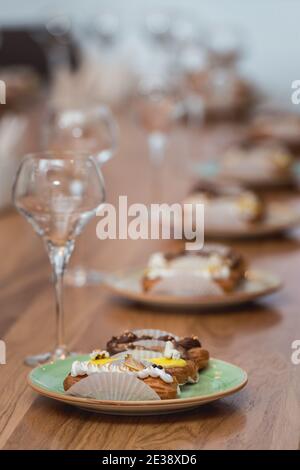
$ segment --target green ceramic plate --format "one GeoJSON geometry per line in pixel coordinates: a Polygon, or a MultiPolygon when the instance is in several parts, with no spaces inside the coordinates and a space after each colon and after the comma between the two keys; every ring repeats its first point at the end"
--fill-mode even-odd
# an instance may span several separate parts
{"type": "Polygon", "coordinates": [[[71,363],[75,360],[86,360],[89,356],[79,356],[37,367],[31,371],[28,377],[29,385],[37,392],[43,395],[65,403],[92,411],[110,414],[126,414],[137,415],[156,414],[176,412],[195,407],[224,397],[232,394],[242,389],[247,383],[247,373],[235,365],[216,359],[211,359],[207,368],[200,372],[200,379],[198,383],[193,385],[187,385],[181,388],[182,392],[180,398],[169,400],[145,401],[115,401],[99,400],[68,396],[64,393],[63,386],[63,380],[70,371],[71,363]]]}

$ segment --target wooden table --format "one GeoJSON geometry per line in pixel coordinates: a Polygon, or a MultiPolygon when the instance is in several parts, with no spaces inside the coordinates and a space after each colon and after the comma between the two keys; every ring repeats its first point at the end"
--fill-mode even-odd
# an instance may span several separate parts
{"type": "MultiPolygon", "coordinates": [[[[291,341],[300,338],[300,297],[299,276],[300,258],[299,231],[295,230],[289,237],[233,244],[244,252],[255,266],[267,269],[281,276],[285,283],[283,290],[259,303],[220,311],[172,311],[142,307],[114,298],[102,287],[66,288],[67,339],[72,349],[88,351],[96,347],[103,347],[110,336],[134,327],[158,328],[173,331],[180,335],[198,334],[204,346],[216,357],[233,362],[245,369],[249,375],[249,385],[238,394],[190,412],[166,416],[142,417],[117,417],[88,413],[39,396],[26,385],[28,370],[22,362],[25,355],[48,350],[54,344],[54,298],[49,280],[50,268],[41,242],[26,222],[12,210],[0,217],[0,243],[1,253],[0,276],[0,336],[7,344],[7,364],[0,366],[0,447],[6,449],[294,449],[300,446],[300,368],[291,363],[291,341]]],[[[105,171],[110,201],[115,201],[119,194],[128,194],[130,202],[146,200],[148,187],[145,140],[127,115],[120,116],[121,144],[118,156],[106,166],[105,171]]],[[[152,250],[174,248],[175,243],[156,241],[98,241],[95,236],[95,225],[91,225],[78,241],[78,252],[74,253],[73,266],[83,255],[90,265],[104,269],[113,269],[142,264],[152,250]]],[[[165,174],[169,199],[180,199],[188,183],[182,171],[187,149],[181,133],[171,140],[168,158],[170,164],[165,174]]],[[[202,151],[205,146],[199,135],[189,136],[189,144],[202,151]]]]}

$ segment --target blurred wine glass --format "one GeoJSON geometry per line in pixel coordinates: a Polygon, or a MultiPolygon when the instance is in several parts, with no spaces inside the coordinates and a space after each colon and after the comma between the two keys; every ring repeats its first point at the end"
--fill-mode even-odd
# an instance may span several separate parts
{"type": "Polygon", "coordinates": [[[145,20],[145,30],[152,43],[161,47],[169,47],[171,43],[172,35],[172,23],[173,19],[171,13],[164,10],[159,10],[155,11],[152,11],[147,14],[145,20]]]}
{"type": "Polygon", "coordinates": [[[185,44],[183,44],[178,53],[177,61],[182,77],[184,94],[185,108],[188,124],[192,126],[198,126],[202,124],[205,116],[205,89],[207,85],[209,73],[209,63],[207,51],[205,47],[197,41],[192,41],[185,44]]]}
{"type": "MultiPolygon", "coordinates": [[[[111,159],[116,152],[118,136],[118,129],[115,121],[109,108],[103,105],[97,106],[87,106],[82,108],[57,110],[50,113],[49,117],[45,125],[43,133],[43,147],[51,150],[60,151],[65,150],[83,152],[88,155],[93,157],[100,167],[111,159]]],[[[103,273],[97,270],[92,270],[80,265],[68,270],[66,274],[66,283],[79,287],[89,284],[95,284],[103,281],[103,273]]]]}
{"type": "Polygon", "coordinates": [[[216,67],[228,68],[232,68],[236,67],[237,63],[242,57],[244,50],[244,38],[239,28],[230,25],[222,24],[214,25],[209,28],[206,41],[212,65],[216,67]]]}
{"type": "Polygon", "coordinates": [[[135,107],[137,121],[146,133],[151,170],[151,183],[152,197],[151,202],[161,202],[163,194],[162,167],[164,160],[169,133],[177,119],[180,112],[180,87],[178,82],[162,75],[148,75],[139,81],[135,107]]]}
{"type": "Polygon", "coordinates": [[[53,360],[64,359],[70,354],[65,342],[64,331],[63,287],[64,272],[74,248],[76,238],[83,230],[86,225],[96,214],[104,202],[105,198],[104,182],[98,166],[92,157],[76,152],[67,152],[54,151],[50,152],[42,152],[25,156],[18,170],[13,187],[13,201],[16,208],[31,224],[38,235],[43,239],[53,271],[56,303],[56,345],[54,351],[25,358],[25,364],[32,366],[53,360]]]}
{"type": "Polygon", "coordinates": [[[119,39],[120,35],[120,19],[118,15],[112,11],[104,11],[94,17],[91,29],[91,31],[95,39],[98,43],[103,49],[107,49],[111,47],[116,44],[119,39]]]}
{"type": "Polygon", "coordinates": [[[59,150],[67,150],[83,152],[95,158],[97,162],[101,165],[110,160],[114,155],[117,147],[118,131],[117,125],[109,108],[102,104],[100,105],[85,106],[78,108],[67,108],[54,110],[50,111],[42,131],[42,144],[44,148],[59,150]]]}
{"type": "Polygon", "coordinates": [[[52,12],[45,17],[40,28],[31,31],[31,36],[36,43],[40,46],[44,53],[46,58],[48,71],[51,79],[55,77],[56,72],[62,67],[71,68],[71,60],[69,46],[71,41],[72,23],[69,16],[60,12],[52,12]]]}

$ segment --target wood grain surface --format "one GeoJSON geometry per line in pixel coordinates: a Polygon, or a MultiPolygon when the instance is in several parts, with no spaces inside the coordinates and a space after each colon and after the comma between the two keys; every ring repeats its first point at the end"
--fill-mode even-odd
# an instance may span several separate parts
{"type": "MultiPolygon", "coordinates": [[[[215,311],[163,310],[139,306],[114,297],[100,286],[77,289],[68,287],[65,292],[67,342],[73,350],[85,351],[104,346],[109,336],[133,327],[158,328],[172,331],[179,335],[197,334],[213,356],[239,365],[249,373],[249,384],[243,391],[231,397],[186,413],[166,416],[142,417],[117,417],[88,413],[38,396],[26,384],[28,369],[22,364],[25,355],[48,350],[54,343],[54,296],[49,280],[50,268],[42,243],[25,221],[11,209],[0,216],[0,336],[7,344],[7,365],[0,365],[0,447],[4,449],[298,449],[300,445],[300,367],[291,363],[291,342],[300,338],[300,292],[299,281],[300,259],[300,230],[295,228],[288,236],[233,244],[247,256],[253,265],[280,275],[285,283],[282,291],[255,304],[215,311]]],[[[109,201],[114,203],[118,196],[127,194],[130,202],[147,202],[149,195],[149,168],[146,155],[145,138],[127,113],[118,115],[121,132],[120,148],[116,157],[104,169],[109,201]]],[[[180,200],[192,182],[184,170],[188,153],[198,156],[210,154],[230,136],[237,134],[239,128],[227,126],[195,132],[177,129],[171,137],[164,174],[166,197],[170,200],[180,200]]],[[[84,259],[86,264],[104,271],[139,265],[144,262],[153,250],[176,248],[179,242],[112,240],[99,241],[95,235],[95,221],[80,236],[71,264],[75,265],[84,259]]]]}

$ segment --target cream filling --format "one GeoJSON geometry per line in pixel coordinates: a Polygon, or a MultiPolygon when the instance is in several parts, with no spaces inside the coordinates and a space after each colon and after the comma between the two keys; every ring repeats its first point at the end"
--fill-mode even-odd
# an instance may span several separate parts
{"type": "Polygon", "coordinates": [[[91,360],[95,360],[99,355],[99,358],[104,359],[109,358],[110,356],[110,354],[105,350],[93,350],[91,354],[90,355],[91,360]]]}
{"type": "Polygon", "coordinates": [[[209,256],[180,256],[168,262],[165,259],[161,253],[157,253],[150,258],[147,271],[147,277],[150,279],[155,279],[159,277],[171,277],[177,274],[188,273],[210,280],[219,279],[226,279],[230,277],[230,267],[225,263],[223,258],[217,254],[214,253],[209,256]]]}
{"type": "Polygon", "coordinates": [[[164,370],[157,367],[150,366],[137,372],[137,377],[141,379],[144,379],[148,377],[159,378],[165,382],[166,383],[172,383],[173,381],[173,377],[164,370]]]}
{"type": "Polygon", "coordinates": [[[181,358],[180,352],[178,350],[174,349],[173,345],[171,341],[167,341],[165,347],[164,351],[163,356],[168,359],[173,359],[177,360],[181,358]]]}
{"type": "Polygon", "coordinates": [[[157,367],[149,366],[139,371],[133,371],[129,370],[127,366],[123,362],[119,363],[108,363],[104,365],[98,365],[92,364],[88,361],[74,361],[71,367],[71,376],[73,377],[86,375],[90,375],[95,373],[106,372],[112,372],[127,373],[131,375],[134,375],[139,378],[143,379],[148,377],[159,378],[167,383],[173,383],[173,377],[164,370],[157,367]]]}

